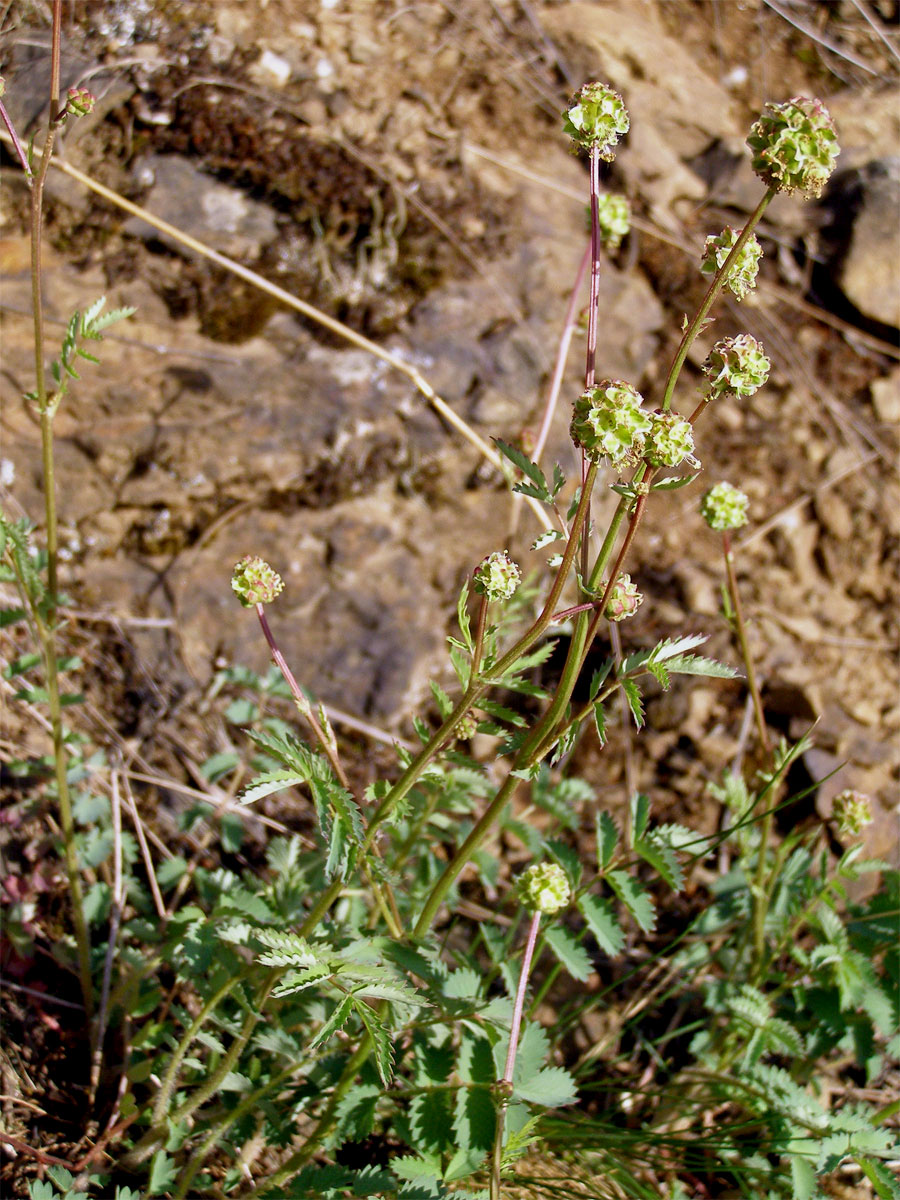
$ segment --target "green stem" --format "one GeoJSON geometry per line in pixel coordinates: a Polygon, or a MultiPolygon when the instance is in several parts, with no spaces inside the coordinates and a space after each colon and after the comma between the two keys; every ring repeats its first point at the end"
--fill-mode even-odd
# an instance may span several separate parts
{"type": "Polygon", "coordinates": [[[83,909],[83,897],[67,773],[67,761],[56,655],[56,622],[58,598],[58,526],[55,489],[54,448],[52,425],[55,407],[48,393],[44,357],[44,329],[42,299],[43,192],[58,124],[59,103],[59,71],[61,28],[61,0],[54,0],[52,22],[50,101],[50,119],[38,170],[32,182],[31,201],[31,280],[37,405],[40,425],[48,579],[48,605],[45,618],[38,621],[47,689],[60,824],[77,951],[80,982],[86,1014],[90,1020],[93,1009],[89,932],[83,909]]]}
{"type": "Polygon", "coordinates": [[[761,698],[757,684],[753,660],[749,645],[734,565],[730,535],[727,531],[723,533],[723,552],[729,593],[734,615],[734,628],[737,638],[751,696],[761,747],[767,755],[771,755],[771,745],[766,724],[761,698]]]}
{"type": "Polygon", "coordinates": [[[766,192],[753,212],[722,266],[716,273],[708,290],[697,312],[685,330],[668,375],[661,408],[665,411],[670,410],[673,393],[691,345],[702,328],[714,301],[727,280],[731,266],[742,250],[765,211],[775,192],[775,188],[769,188],[766,192]]]}

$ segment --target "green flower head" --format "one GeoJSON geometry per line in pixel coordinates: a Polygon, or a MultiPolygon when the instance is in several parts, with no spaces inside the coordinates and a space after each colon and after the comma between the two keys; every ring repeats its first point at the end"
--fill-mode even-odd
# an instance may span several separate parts
{"type": "Polygon", "coordinates": [[[702,516],[711,529],[724,532],[740,528],[747,524],[749,501],[748,496],[727,482],[723,481],[715,485],[706,492],[702,498],[700,507],[702,516]]]}
{"type": "Polygon", "coordinates": [[[870,824],[873,819],[870,799],[866,794],[846,788],[833,800],[832,818],[841,834],[852,837],[858,837],[864,827],[870,824]]]}
{"type": "Polygon", "coordinates": [[[469,740],[476,734],[478,725],[478,719],[473,712],[468,712],[462,717],[458,721],[455,728],[455,735],[460,740],[469,740]]]}
{"type": "Polygon", "coordinates": [[[614,468],[619,472],[641,460],[644,436],[651,427],[650,417],[642,410],[643,398],[631,385],[618,380],[604,380],[582,394],[575,404],[570,433],[575,443],[591,461],[598,462],[606,456],[614,468]]]}
{"type": "Polygon", "coordinates": [[[81,117],[89,114],[95,106],[96,98],[88,89],[81,87],[73,87],[68,90],[64,112],[65,116],[81,117]]]}
{"type": "MultiPolygon", "coordinates": [[[[751,235],[732,264],[728,274],[727,285],[738,300],[743,300],[749,290],[755,286],[762,249],[755,235],[751,235]]],[[[721,234],[707,237],[701,267],[703,274],[712,275],[723,266],[739,235],[732,227],[726,227],[721,234]]]]}
{"type": "Polygon", "coordinates": [[[624,573],[619,575],[611,591],[604,609],[604,615],[607,620],[618,622],[634,615],[644,598],[631,578],[629,574],[624,573]]]}
{"type": "Polygon", "coordinates": [[[563,130],[580,146],[587,149],[597,148],[602,159],[610,162],[614,157],[613,149],[621,136],[629,130],[630,121],[621,96],[613,89],[598,82],[591,82],[584,85],[571,100],[564,113],[563,130]]]}
{"type": "Polygon", "coordinates": [[[283,589],[283,580],[265,560],[257,556],[247,555],[234,566],[231,584],[242,605],[249,607],[273,601],[283,589]]]}
{"type": "Polygon", "coordinates": [[[495,551],[486,557],[474,572],[474,588],[477,593],[483,595],[490,601],[511,599],[518,587],[521,577],[519,566],[508,557],[507,551],[495,551]]]}
{"type": "Polygon", "coordinates": [[[827,108],[820,100],[797,97],[783,104],[767,104],[759,119],[752,127],[747,142],[753,153],[752,168],[770,188],[787,192],[798,191],[808,197],[819,197],[834,168],[839,151],[835,126],[827,108]]]}
{"type": "Polygon", "coordinates": [[[651,427],[646,436],[643,455],[652,467],[675,467],[686,460],[694,469],[700,466],[699,460],[693,455],[694,445],[693,429],[689,421],[675,413],[661,411],[650,414],[651,427]]]}
{"type": "Polygon", "coordinates": [[[570,899],[571,889],[564,871],[554,863],[534,864],[523,872],[517,882],[517,890],[524,906],[545,915],[552,915],[566,907],[570,899]]]}
{"type": "Polygon", "coordinates": [[[725,394],[732,394],[739,398],[749,397],[767,382],[771,364],[760,343],[750,335],[743,334],[733,338],[727,338],[716,343],[703,365],[703,369],[710,380],[709,398],[713,399],[725,394]]]}
{"type": "Polygon", "coordinates": [[[601,193],[598,197],[598,225],[601,242],[605,250],[611,253],[618,249],[621,243],[630,230],[631,212],[629,202],[625,196],[611,193],[601,193]]]}

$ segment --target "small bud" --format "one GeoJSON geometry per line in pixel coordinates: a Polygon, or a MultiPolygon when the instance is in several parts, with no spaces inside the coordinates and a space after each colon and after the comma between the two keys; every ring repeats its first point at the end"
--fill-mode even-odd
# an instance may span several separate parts
{"type": "Polygon", "coordinates": [[[628,131],[630,123],[622,98],[616,91],[598,82],[592,82],[584,85],[571,100],[564,113],[563,130],[580,146],[587,149],[598,148],[600,157],[605,161],[611,161],[614,157],[613,150],[620,136],[628,131]]]}
{"type": "Polygon", "coordinates": [[[694,445],[693,429],[689,421],[675,413],[658,411],[650,414],[651,426],[645,441],[644,456],[652,467],[674,467],[685,461],[695,468],[699,468],[701,462],[693,455],[694,445]]]}
{"type": "Polygon", "coordinates": [[[524,906],[545,915],[552,915],[564,908],[569,902],[571,891],[565,872],[556,864],[552,863],[534,864],[523,872],[517,882],[517,890],[524,906]]]}
{"type": "Polygon", "coordinates": [[[236,564],[232,576],[231,586],[243,605],[248,607],[272,602],[284,588],[283,580],[267,562],[258,556],[247,555],[236,564]]]}
{"type": "Polygon", "coordinates": [[[715,344],[702,367],[710,381],[710,400],[729,393],[741,398],[750,396],[766,383],[771,365],[760,343],[750,335],[743,334],[733,338],[727,338],[715,344]]]}
{"type": "Polygon", "coordinates": [[[1,75],[0,78],[0,98],[2,98],[5,94],[6,89],[5,80],[1,75]]]}
{"type": "Polygon", "coordinates": [[[873,819],[870,799],[866,794],[846,788],[833,800],[832,819],[836,824],[840,834],[857,838],[864,828],[871,823],[873,819]]]}
{"type": "Polygon", "coordinates": [[[610,253],[618,249],[625,236],[630,232],[630,204],[625,196],[609,193],[601,193],[598,197],[598,225],[601,242],[605,250],[610,253]]]}
{"type": "Polygon", "coordinates": [[[474,587],[476,592],[485,596],[490,601],[511,599],[518,587],[521,577],[519,566],[508,557],[507,551],[495,551],[484,559],[474,573],[474,587]]]}
{"type": "Polygon", "coordinates": [[[749,501],[748,496],[727,482],[723,481],[715,485],[706,492],[702,498],[700,508],[702,516],[711,529],[723,532],[740,528],[747,524],[749,501]]]}
{"type": "Polygon", "coordinates": [[[779,191],[799,191],[808,197],[819,197],[834,168],[839,149],[834,123],[826,107],[820,100],[797,97],[783,104],[768,103],[760,117],[752,127],[746,142],[753,152],[752,167],[768,186],[779,191]]]}
{"type": "Polygon", "coordinates": [[[455,729],[456,737],[460,740],[469,740],[476,735],[478,724],[478,718],[471,712],[467,712],[457,723],[455,729]]]}
{"type": "MultiPolygon", "coordinates": [[[[743,300],[747,293],[755,286],[762,249],[755,235],[751,234],[729,270],[727,285],[738,300],[743,300]]],[[[723,266],[739,235],[733,228],[727,227],[718,235],[711,235],[706,238],[704,255],[701,264],[702,274],[712,275],[723,266]]]]}
{"type": "Polygon", "coordinates": [[[611,591],[604,609],[604,615],[607,620],[618,622],[634,615],[642,602],[644,597],[637,589],[629,574],[623,573],[618,578],[611,591]]]}
{"type": "Polygon", "coordinates": [[[68,90],[65,107],[63,111],[63,116],[70,116],[79,117],[87,115],[93,110],[97,99],[88,89],[81,87],[73,87],[68,90]]]}
{"type": "Polygon", "coordinates": [[[630,385],[618,380],[604,380],[587,391],[576,401],[570,431],[573,440],[591,461],[599,462],[605,455],[616,470],[621,471],[637,463],[641,459],[644,435],[652,426],[648,415],[642,411],[643,397],[630,385]]]}

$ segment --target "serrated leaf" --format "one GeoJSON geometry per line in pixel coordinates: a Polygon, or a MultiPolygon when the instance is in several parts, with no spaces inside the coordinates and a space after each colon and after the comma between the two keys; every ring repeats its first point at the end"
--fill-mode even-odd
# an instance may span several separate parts
{"type": "Polygon", "coordinates": [[[343,1097],[337,1109],[338,1130],[343,1141],[362,1142],[373,1132],[376,1108],[382,1093],[382,1088],[375,1084],[362,1084],[354,1087],[343,1097]]]}
{"type": "Polygon", "coordinates": [[[356,1002],[355,1007],[373,1042],[373,1055],[377,1071],[385,1088],[389,1087],[393,1076],[394,1062],[393,1042],[390,1032],[374,1010],[363,1002],[356,1002]]]}
{"type": "Polygon", "coordinates": [[[589,976],[593,968],[589,955],[568,930],[561,926],[555,926],[548,929],[545,934],[545,939],[560,962],[574,979],[584,982],[589,976]]]}
{"type": "Polygon", "coordinates": [[[679,892],[683,889],[684,881],[683,871],[673,848],[651,833],[648,837],[636,839],[634,845],[635,852],[645,861],[655,868],[661,877],[674,892],[679,892]]]}
{"type": "Polygon", "coordinates": [[[619,923],[612,904],[609,900],[586,894],[579,899],[578,907],[601,950],[611,957],[617,957],[625,946],[625,935],[619,923]]]}
{"type": "Polygon", "coordinates": [[[880,1161],[861,1156],[856,1156],[856,1161],[871,1183],[880,1200],[900,1200],[900,1180],[880,1161]]]}
{"type": "Polygon", "coordinates": [[[453,704],[449,696],[437,682],[432,680],[430,683],[430,689],[437,705],[442,719],[446,720],[453,710],[453,704]]]}
{"type": "Polygon", "coordinates": [[[535,540],[530,547],[533,552],[553,542],[558,540],[562,540],[564,535],[557,530],[550,529],[546,531],[535,540]]]}
{"type": "Polygon", "coordinates": [[[529,459],[523,452],[499,439],[494,439],[495,443],[501,454],[511,462],[536,485],[540,492],[537,499],[549,499],[549,491],[546,479],[540,467],[529,459]]]}
{"type": "Polygon", "coordinates": [[[496,1114],[491,1091],[488,1085],[483,1086],[461,1087],[458,1091],[456,1097],[454,1124],[457,1144],[460,1150],[474,1150],[483,1155],[493,1144],[496,1121],[496,1114]]]}
{"type": "Polygon", "coordinates": [[[518,1084],[514,1080],[513,1091],[514,1098],[549,1108],[554,1108],[575,1102],[577,1098],[577,1090],[575,1082],[571,1075],[561,1067],[546,1067],[518,1084]]]}
{"type": "Polygon", "coordinates": [[[311,1050],[327,1041],[338,1030],[342,1028],[354,1009],[352,997],[344,996],[334,1009],[329,1017],[308,1045],[311,1050]]]}
{"type": "MultiPolygon", "coordinates": [[[[549,1039],[545,1030],[536,1022],[528,1022],[521,1034],[516,1056],[515,1073],[516,1078],[524,1079],[534,1075],[542,1068],[549,1051],[549,1039]]],[[[507,1045],[505,1041],[499,1041],[493,1048],[497,1078],[502,1073],[505,1063],[507,1045]]]]}
{"type": "Polygon", "coordinates": [[[409,1114],[410,1123],[415,1135],[415,1145],[441,1152],[451,1149],[453,1141],[453,1127],[452,1090],[448,1088],[438,1088],[423,1091],[414,1097],[410,1105],[409,1114]]]}
{"type": "Polygon", "coordinates": [[[170,1190],[173,1184],[177,1181],[179,1170],[177,1163],[161,1149],[153,1156],[148,1184],[148,1196],[155,1196],[170,1190]]]}
{"type": "Polygon", "coordinates": [[[653,900],[637,881],[625,872],[616,870],[608,873],[606,877],[616,894],[629,911],[643,932],[651,932],[656,926],[656,910],[653,900]]]}
{"type": "Polygon", "coordinates": [[[685,655],[674,657],[666,662],[666,666],[669,672],[677,674],[723,678],[736,678],[740,675],[737,670],[727,665],[701,656],[685,655]]]}
{"type": "Polygon", "coordinates": [[[631,816],[631,830],[633,842],[642,838],[646,830],[650,813],[650,801],[648,796],[642,793],[635,793],[632,797],[630,802],[631,816]]]}
{"type": "Polygon", "coordinates": [[[270,929],[256,930],[256,938],[270,949],[257,957],[257,961],[265,965],[307,967],[316,964],[318,958],[305,939],[289,931],[270,929]]]}
{"type": "Polygon", "coordinates": [[[256,777],[248,787],[242,790],[237,797],[240,804],[249,805],[272,794],[308,781],[306,775],[287,769],[263,773],[256,777]]]}
{"type": "Polygon", "coordinates": [[[618,840],[619,832],[614,820],[607,812],[603,811],[596,815],[595,822],[598,870],[602,873],[608,866],[614,855],[618,840]]]}
{"type": "Polygon", "coordinates": [[[628,678],[623,678],[620,682],[637,729],[642,729],[644,722],[644,714],[641,693],[635,682],[628,678]]]}
{"type": "Polygon", "coordinates": [[[463,583],[457,603],[457,618],[458,624],[464,644],[463,648],[472,653],[474,644],[471,634],[468,612],[469,581],[468,579],[463,583]]]}

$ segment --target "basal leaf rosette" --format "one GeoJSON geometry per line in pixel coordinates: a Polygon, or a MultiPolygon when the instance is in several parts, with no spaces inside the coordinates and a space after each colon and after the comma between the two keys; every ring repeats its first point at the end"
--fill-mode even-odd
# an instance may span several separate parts
{"type": "Polygon", "coordinates": [[[760,117],[751,128],[747,143],[753,152],[752,167],[768,186],[776,190],[789,192],[798,191],[808,197],[819,197],[833,170],[840,151],[834,122],[821,100],[798,97],[781,104],[768,103],[760,117]]]}
{"type": "Polygon", "coordinates": [[[731,394],[739,398],[749,397],[767,382],[771,364],[760,343],[750,335],[743,334],[736,337],[724,339],[716,343],[703,365],[703,370],[710,380],[709,398],[716,398],[722,395],[731,394]]]}
{"type": "MultiPolygon", "coordinates": [[[[755,286],[762,249],[755,235],[751,234],[729,269],[727,285],[738,300],[743,300],[747,293],[755,286]]],[[[721,234],[707,236],[701,267],[703,274],[712,275],[722,267],[740,235],[731,227],[726,226],[721,234]]]]}
{"type": "Polygon", "coordinates": [[[524,871],[517,881],[517,890],[523,905],[532,911],[537,911],[544,915],[552,915],[564,908],[569,903],[571,891],[565,872],[555,863],[534,864],[524,871]]]}
{"type": "Polygon", "coordinates": [[[564,113],[564,131],[580,146],[586,149],[597,149],[603,161],[611,161],[614,157],[613,149],[616,145],[620,136],[628,132],[630,120],[621,95],[613,89],[599,82],[589,82],[578,91],[569,103],[564,113]]]}
{"type": "Polygon", "coordinates": [[[716,531],[724,532],[738,529],[747,524],[748,517],[749,499],[747,495],[726,481],[721,481],[706,491],[701,500],[701,514],[709,527],[716,531]]]}
{"type": "Polygon", "coordinates": [[[642,455],[644,436],[651,427],[650,416],[642,410],[643,398],[631,384],[616,380],[604,380],[583,393],[576,402],[570,428],[572,439],[591,461],[598,462],[605,457],[616,470],[620,472],[637,463],[642,455]]]}

